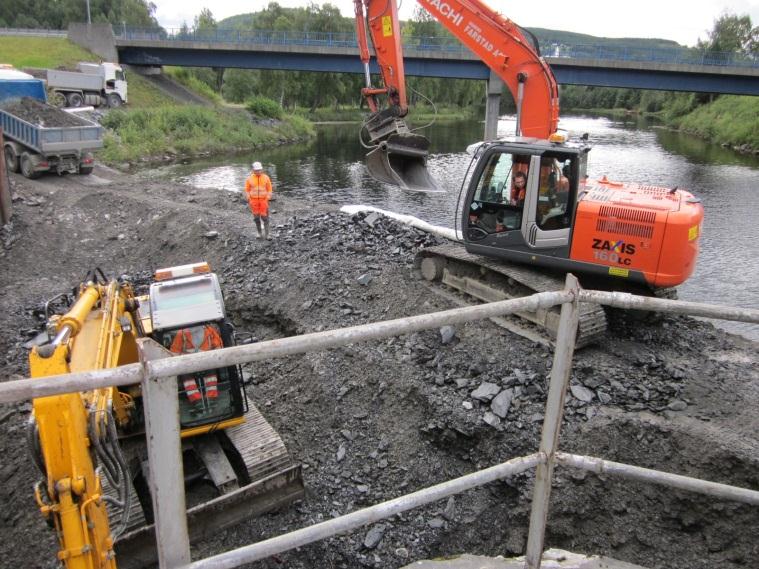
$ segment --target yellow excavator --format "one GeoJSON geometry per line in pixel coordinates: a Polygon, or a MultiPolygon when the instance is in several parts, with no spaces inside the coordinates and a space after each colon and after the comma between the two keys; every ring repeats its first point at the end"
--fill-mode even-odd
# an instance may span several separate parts
{"type": "MultiPolygon", "coordinates": [[[[57,557],[67,569],[116,568],[137,567],[154,561],[151,501],[141,385],[134,385],[35,398],[27,436],[31,454],[43,477],[35,486],[35,498],[45,519],[55,529],[61,547],[57,557]]],[[[157,270],[146,295],[137,296],[132,285],[119,279],[106,280],[100,270],[89,274],[78,290],[75,301],[65,314],[50,316],[46,324],[51,340],[33,348],[29,359],[32,378],[103,369],[139,362],[138,338],[152,338],[174,355],[235,345],[235,332],[226,314],[219,281],[206,262],[157,270]]],[[[239,365],[180,376],[177,381],[190,538],[204,537],[219,529],[301,498],[304,492],[300,465],[292,462],[281,439],[246,396],[239,365]]]]}

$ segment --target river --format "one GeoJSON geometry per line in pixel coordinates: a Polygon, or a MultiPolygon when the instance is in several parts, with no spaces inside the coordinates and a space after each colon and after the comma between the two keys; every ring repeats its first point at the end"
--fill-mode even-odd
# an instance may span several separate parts
{"type": "MultiPolygon", "coordinates": [[[[759,263],[754,249],[759,245],[758,215],[759,207],[759,158],[741,155],[695,138],[654,127],[633,118],[626,120],[580,116],[564,116],[559,127],[578,135],[587,132],[593,145],[588,172],[591,179],[606,175],[611,179],[688,189],[703,200],[705,211],[700,255],[694,275],[679,288],[679,297],[683,300],[759,308],[759,263]]],[[[261,161],[272,178],[276,192],[308,202],[370,205],[416,216],[432,223],[453,227],[457,196],[470,158],[463,149],[482,138],[483,124],[477,121],[437,123],[423,132],[431,139],[430,171],[445,189],[444,193],[410,193],[378,183],[369,177],[363,164],[363,150],[358,143],[357,124],[320,125],[315,140],[308,144],[278,147],[223,161],[217,159],[167,166],[141,175],[175,180],[194,186],[240,192],[253,159],[261,161]]],[[[759,325],[726,322],[718,325],[759,341],[759,325]]],[[[514,118],[503,117],[499,124],[499,135],[513,133],[514,118]]]]}

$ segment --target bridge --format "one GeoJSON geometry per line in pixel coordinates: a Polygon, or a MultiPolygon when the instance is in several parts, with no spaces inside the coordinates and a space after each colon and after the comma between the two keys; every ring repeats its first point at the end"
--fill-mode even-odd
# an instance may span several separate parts
{"type": "MultiPolygon", "coordinates": [[[[155,30],[115,28],[115,46],[121,62],[134,65],[163,65],[363,73],[354,33],[217,30],[155,30]]],[[[718,53],[688,48],[635,48],[580,44],[575,45],[554,44],[543,47],[543,54],[560,84],[748,95],[759,95],[759,60],[728,53],[718,53]]],[[[407,75],[433,77],[488,80],[491,70],[460,43],[448,43],[442,38],[411,38],[404,41],[404,56],[407,75]]]]}
{"type": "MultiPolygon", "coordinates": [[[[130,65],[158,67],[162,65],[283,70],[321,72],[363,73],[354,33],[224,30],[146,29],[76,24],[69,27],[69,37],[104,57],[130,65]]],[[[551,67],[559,84],[747,95],[759,96],[759,59],[728,53],[719,53],[689,48],[640,48],[579,44],[553,44],[542,47],[543,55],[551,67]]],[[[495,74],[465,47],[454,40],[412,37],[403,41],[406,75],[488,81],[486,113],[486,135],[495,129],[502,82],[495,74]]],[[[379,73],[376,64],[371,71],[379,73]]]]}

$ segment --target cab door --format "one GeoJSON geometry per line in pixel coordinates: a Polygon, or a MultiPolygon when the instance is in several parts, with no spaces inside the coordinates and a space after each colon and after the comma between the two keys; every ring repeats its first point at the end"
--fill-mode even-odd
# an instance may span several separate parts
{"type": "Polygon", "coordinates": [[[577,174],[576,155],[562,155],[560,152],[540,155],[532,156],[530,170],[532,174],[528,180],[527,195],[525,202],[525,214],[521,232],[527,245],[530,249],[548,249],[569,247],[573,208],[576,198],[576,182],[577,174]]]}

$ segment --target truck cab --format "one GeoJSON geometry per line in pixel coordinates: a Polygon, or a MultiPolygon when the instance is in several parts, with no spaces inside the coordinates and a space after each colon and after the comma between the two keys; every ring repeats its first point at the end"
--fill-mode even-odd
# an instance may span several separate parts
{"type": "Polygon", "coordinates": [[[124,71],[118,64],[105,62],[101,63],[80,62],[77,66],[77,71],[69,71],[53,69],[47,69],[46,74],[47,86],[54,95],[55,102],[57,106],[79,107],[83,105],[118,107],[127,102],[127,83],[124,71]]]}
{"type": "Polygon", "coordinates": [[[115,63],[105,62],[99,64],[80,62],[77,67],[80,72],[101,75],[104,80],[106,99],[109,106],[118,106],[111,103],[116,100],[107,96],[113,92],[118,95],[122,103],[128,103],[127,90],[127,82],[125,73],[122,67],[115,63]]]}

